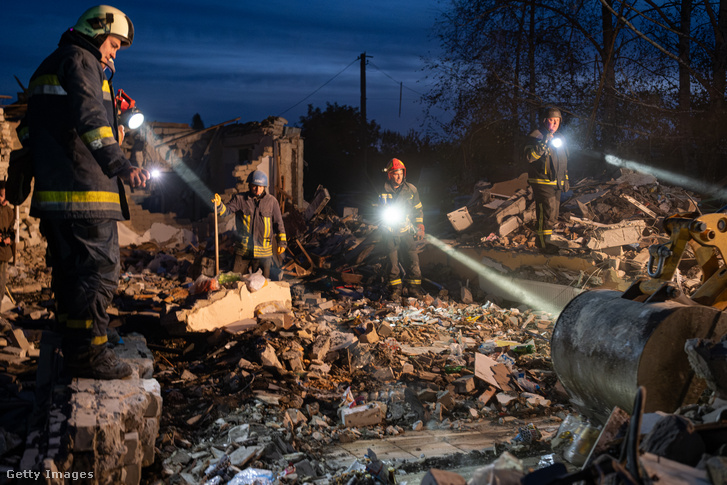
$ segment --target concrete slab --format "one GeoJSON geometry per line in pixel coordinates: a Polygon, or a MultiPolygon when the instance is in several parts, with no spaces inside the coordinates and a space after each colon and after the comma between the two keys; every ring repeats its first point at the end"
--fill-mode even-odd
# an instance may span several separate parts
{"type": "Polygon", "coordinates": [[[285,282],[267,281],[266,285],[254,292],[250,292],[244,283],[239,282],[236,288],[228,290],[220,290],[214,294],[214,298],[197,300],[193,307],[170,312],[162,318],[162,325],[171,333],[175,334],[189,332],[210,331],[233,324],[237,326],[243,321],[255,318],[256,314],[290,310],[292,306],[292,298],[289,284],[285,282]]]}
{"type": "Polygon", "coordinates": [[[531,418],[528,422],[516,421],[505,424],[485,422],[473,425],[465,430],[439,429],[426,429],[419,431],[406,430],[404,434],[396,436],[388,436],[382,439],[359,440],[351,443],[338,443],[323,450],[324,459],[342,466],[348,466],[356,460],[363,462],[368,449],[373,450],[381,461],[400,460],[418,460],[423,456],[428,458],[464,454],[477,450],[482,451],[490,449],[497,443],[508,442],[518,434],[518,427],[526,426],[530,421],[546,436],[557,431],[560,422],[544,416],[531,418]]]}

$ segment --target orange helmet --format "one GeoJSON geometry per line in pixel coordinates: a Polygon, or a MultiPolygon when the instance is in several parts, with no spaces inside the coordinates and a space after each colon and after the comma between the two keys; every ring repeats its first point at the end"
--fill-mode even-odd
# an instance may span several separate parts
{"type": "Polygon", "coordinates": [[[394,171],[399,170],[403,170],[403,175],[405,179],[406,175],[406,168],[402,161],[394,157],[388,164],[385,170],[389,179],[392,179],[392,175],[394,171]]]}

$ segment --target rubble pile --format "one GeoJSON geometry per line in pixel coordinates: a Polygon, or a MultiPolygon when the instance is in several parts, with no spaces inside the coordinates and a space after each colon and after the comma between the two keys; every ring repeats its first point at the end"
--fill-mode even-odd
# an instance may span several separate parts
{"type": "MultiPolygon", "coordinates": [[[[233,240],[227,232],[220,236],[220,275],[214,275],[213,242],[198,245],[193,241],[170,245],[139,240],[122,248],[122,271],[118,293],[109,311],[120,334],[142,333],[155,359],[154,378],[161,384],[162,407],[153,463],[142,470],[141,483],[219,484],[266,483],[405,483],[414,473],[429,471],[421,483],[466,483],[455,471],[443,472],[465,464],[481,466],[471,483],[488,483],[484,477],[520,477],[543,470],[565,474],[616,452],[624,441],[631,416],[616,412],[601,428],[576,414],[551,368],[549,344],[554,324],[553,315],[496,299],[460,280],[448,267],[424,267],[426,297],[387,301],[376,227],[353,214],[340,218],[326,209],[324,196],[317,207],[302,213],[291,207],[285,214],[290,244],[278,280],[253,289],[250,277],[230,273],[233,240]],[[494,434],[493,444],[462,455],[428,458],[425,453],[411,459],[379,459],[377,443],[437,431],[454,433],[448,439],[456,443],[457,433],[494,434]],[[232,296],[281,290],[270,305],[256,305],[250,317],[204,329],[173,332],[161,323],[182,311],[195,312],[232,296]],[[336,459],[330,450],[361,442],[367,454],[336,459]]],[[[53,326],[53,301],[43,257],[43,242],[25,245],[11,274],[10,296],[3,299],[0,345],[1,384],[8,412],[1,428],[0,468],[17,470],[23,453],[23,417],[32,406],[41,332],[53,326]]],[[[649,241],[664,237],[656,227],[656,219],[694,199],[678,190],[630,179],[611,182],[607,191],[582,181],[573,192],[593,214],[589,220],[568,213],[558,230],[570,250],[604,263],[617,259],[635,273],[644,269],[638,262],[649,241]],[[619,200],[607,209],[598,205],[609,196],[619,200]],[[591,247],[595,239],[615,245],[591,247]]],[[[689,474],[704,480],[724,472],[720,421],[726,403],[705,394],[702,403],[668,415],[645,415],[643,452],[687,465],[689,474]],[[702,439],[700,459],[687,462],[676,443],[696,443],[702,439]],[[679,418],[659,424],[664,416],[679,418]]],[[[507,248],[528,246],[527,216],[509,214],[520,221],[514,235],[481,236],[474,229],[460,234],[458,243],[507,248]]],[[[543,266],[519,270],[521,276],[533,279],[580,279],[583,287],[599,285],[598,276],[543,266]]],[[[521,207],[527,200],[527,190],[503,201],[478,221],[502,219],[508,206],[521,207]]],[[[703,362],[704,374],[721,375],[713,357],[723,346],[692,345],[695,360],[710,355],[709,367],[703,362]]]]}
{"type": "MultiPolygon", "coordinates": [[[[503,268],[509,275],[532,281],[547,281],[587,289],[601,286],[616,281],[626,283],[646,276],[646,268],[649,258],[648,247],[667,240],[660,225],[664,217],[701,210],[699,196],[682,188],[659,183],[655,177],[621,169],[618,178],[604,181],[585,178],[577,182],[562,196],[559,222],[554,229],[552,242],[560,247],[560,255],[591,259],[600,271],[586,275],[581,272],[539,267],[503,268]]],[[[524,176],[511,181],[495,185],[481,181],[475,184],[473,195],[465,206],[449,214],[451,243],[455,247],[474,247],[511,250],[537,251],[533,226],[535,210],[532,194],[524,176]]],[[[700,274],[693,258],[685,258],[680,265],[679,282],[686,294],[691,294],[699,282],[700,274]]]]}

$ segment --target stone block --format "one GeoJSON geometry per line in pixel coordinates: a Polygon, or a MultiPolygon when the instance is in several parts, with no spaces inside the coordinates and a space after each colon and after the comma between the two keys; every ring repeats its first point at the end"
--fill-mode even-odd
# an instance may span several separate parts
{"type": "Polygon", "coordinates": [[[171,333],[198,332],[211,331],[242,320],[254,318],[258,309],[274,307],[284,311],[292,309],[292,300],[289,283],[268,281],[266,285],[254,292],[250,292],[244,283],[238,282],[237,288],[228,290],[219,290],[212,301],[203,299],[197,300],[192,308],[184,309],[169,313],[162,319],[162,323],[171,333]]]}
{"type": "Polygon", "coordinates": [[[376,425],[384,421],[388,407],[384,403],[376,402],[372,402],[366,404],[349,408],[344,408],[341,413],[342,421],[345,427],[354,427],[376,425]]]}
{"type": "Polygon", "coordinates": [[[126,447],[126,452],[123,458],[123,463],[127,465],[135,463],[141,464],[141,457],[142,453],[139,441],[139,434],[136,430],[135,432],[126,433],[124,437],[124,443],[126,447]]]}
{"type": "Polygon", "coordinates": [[[69,420],[69,424],[73,440],[73,451],[91,451],[95,449],[95,441],[97,425],[96,415],[93,410],[79,409],[74,409],[69,420]]]}

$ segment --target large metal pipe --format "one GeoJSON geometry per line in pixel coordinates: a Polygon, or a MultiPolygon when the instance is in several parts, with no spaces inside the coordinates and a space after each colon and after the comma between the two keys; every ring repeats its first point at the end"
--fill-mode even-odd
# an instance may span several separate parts
{"type": "Polygon", "coordinates": [[[685,341],[692,338],[718,339],[727,332],[727,313],[702,305],[686,305],[670,301],[658,303],[644,303],[624,299],[621,292],[606,290],[592,290],[577,296],[566,306],[557,319],[551,341],[551,355],[554,369],[560,381],[569,394],[573,405],[594,421],[604,424],[615,405],[631,414],[635,396],[639,386],[646,386],[647,396],[644,412],[658,411],[673,412],[681,405],[695,401],[706,386],[701,379],[695,378],[684,349],[685,341]]]}

